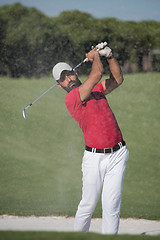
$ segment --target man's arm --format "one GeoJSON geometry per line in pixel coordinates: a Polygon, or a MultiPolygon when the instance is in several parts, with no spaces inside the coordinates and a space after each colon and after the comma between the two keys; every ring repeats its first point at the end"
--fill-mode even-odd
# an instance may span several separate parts
{"type": "MultiPolygon", "coordinates": [[[[123,80],[123,75],[120,67],[118,63],[115,58],[110,58],[112,59],[107,59],[107,61],[108,61],[111,74],[110,73],[110,78],[103,81],[102,82],[103,87],[103,91],[105,95],[109,94],[109,93],[122,84],[123,80]]],[[[112,52],[109,56],[109,57],[112,56],[112,52]]]]}
{"type": "Polygon", "coordinates": [[[86,53],[86,57],[89,59],[87,60],[92,62],[92,68],[90,73],[86,81],[81,85],[80,84],[79,90],[80,98],[82,102],[88,98],[91,92],[94,87],[100,80],[102,76],[103,67],[100,59],[99,54],[96,49],[92,49],[87,55],[86,53]]]}

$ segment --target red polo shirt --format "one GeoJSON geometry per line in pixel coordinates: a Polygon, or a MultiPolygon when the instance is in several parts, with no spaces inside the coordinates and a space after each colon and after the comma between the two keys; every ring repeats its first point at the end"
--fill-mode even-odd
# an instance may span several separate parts
{"type": "Polygon", "coordinates": [[[103,87],[101,83],[98,83],[94,88],[91,93],[89,98],[83,102],[81,102],[79,92],[79,88],[74,89],[66,95],[65,102],[67,108],[70,114],[78,123],[83,132],[84,136],[85,144],[90,147],[95,148],[110,148],[118,144],[122,139],[122,135],[114,115],[112,111],[109,106],[108,102],[103,92],[103,87]]]}

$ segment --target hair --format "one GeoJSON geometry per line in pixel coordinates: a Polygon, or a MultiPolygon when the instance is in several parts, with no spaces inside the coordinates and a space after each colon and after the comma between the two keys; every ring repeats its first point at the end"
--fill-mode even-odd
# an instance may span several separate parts
{"type": "Polygon", "coordinates": [[[64,81],[66,76],[75,75],[75,71],[74,70],[68,71],[70,70],[63,70],[60,76],[60,79],[57,81],[63,82],[64,81]]]}

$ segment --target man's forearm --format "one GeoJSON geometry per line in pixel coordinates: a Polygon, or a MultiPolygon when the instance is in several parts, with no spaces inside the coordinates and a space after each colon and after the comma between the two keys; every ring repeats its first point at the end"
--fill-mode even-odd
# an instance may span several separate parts
{"type": "Polygon", "coordinates": [[[107,60],[109,64],[110,71],[113,76],[115,80],[118,84],[119,86],[123,81],[123,75],[120,67],[116,59],[114,58],[110,58],[112,59],[107,59],[107,60]]]}
{"type": "Polygon", "coordinates": [[[101,80],[103,67],[98,53],[94,50],[85,56],[92,62],[92,68],[90,73],[88,77],[85,82],[81,85],[80,85],[79,89],[79,93],[80,95],[81,101],[83,101],[88,98],[92,90],[97,83],[101,80]]]}
{"type": "Polygon", "coordinates": [[[91,72],[89,76],[90,77],[96,78],[97,75],[98,77],[102,75],[103,70],[103,66],[100,59],[99,55],[97,54],[94,58],[93,60],[91,72]]]}

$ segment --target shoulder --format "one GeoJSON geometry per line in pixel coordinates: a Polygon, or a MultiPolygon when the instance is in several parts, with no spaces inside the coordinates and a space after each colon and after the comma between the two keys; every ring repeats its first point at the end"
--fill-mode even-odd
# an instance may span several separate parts
{"type": "Polygon", "coordinates": [[[101,82],[97,84],[93,89],[93,91],[98,91],[103,92],[103,86],[101,82]]]}

